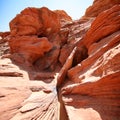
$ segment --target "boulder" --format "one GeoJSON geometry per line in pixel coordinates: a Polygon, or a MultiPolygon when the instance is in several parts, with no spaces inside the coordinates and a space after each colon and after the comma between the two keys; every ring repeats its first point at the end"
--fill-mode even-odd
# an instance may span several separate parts
{"type": "Polygon", "coordinates": [[[29,8],[31,7],[24,9],[21,13],[16,16],[10,23],[10,27],[11,33],[12,36],[19,35],[34,35],[43,36],[47,36],[52,33],[57,33],[60,29],[60,20],[57,14],[54,12],[45,7],[39,8],[29,8]]]}
{"type": "Polygon", "coordinates": [[[13,59],[18,62],[24,63],[28,63],[32,64],[33,63],[39,58],[43,56],[44,56],[45,53],[51,50],[52,46],[52,45],[48,40],[46,37],[39,38],[36,36],[15,36],[17,37],[12,37],[9,41],[10,49],[12,56],[13,59]]]}
{"type": "Polygon", "coordinates": [[[63,45],[67,43],[67,42],[69,31],[68,29],[60,29],[61,25],[60,21],[62,20],[62,19],[71,21],[71,17],[67,15],[67,13],[61,10],[52,11],[45,7],[41,7],[43,8],[27,8],[25,9],[19,14],[10,22],[11,36],[9,43],[12,56],[14,56],[12,58],[16,61],[23,63],[24,62],[28,64],[33,64],[39,68],[39,70],[52,69],[54,69],[58,60],[60,49],[63,45]]]}

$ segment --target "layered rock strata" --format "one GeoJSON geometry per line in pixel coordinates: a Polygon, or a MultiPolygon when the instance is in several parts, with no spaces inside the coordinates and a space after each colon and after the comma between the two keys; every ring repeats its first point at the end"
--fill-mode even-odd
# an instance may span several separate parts
{"type": "Polygon", "coordinates": [[[0,113],[0,119],[3,120],[72,120],[76,119],[79,120],[120,120],[119,108],[120,104],[120,58],[120,9],[120,4],[119,0],[103,0],[105,1],[98,0],[94,0],[93,5],[88,8],[84,16],[78,20],[72,21],[71,17],[66,14],[66,12],[60,10],[52,11],[47,8],[27,8],[15,17],[10,23],[10,33],[0,33],[1,38],[0,43],[1,48],[0,53],[1,54],[0,61],[0,102],[1,106],[0,113]],[[4,45],[8,46],[3,47],[4,45]]]}
{"type": "Polygon", "coordinates": [[[70,85],[68,85],[62,89],[62,93],[67,95],[63,97],[68,115],[70,120],[73,120],[75,116],[77,116],[79,120],[81,119],[86,120],[108,120],[106,119],[112,120],[116,120],[120,119],[119,109],[120,99],[120,66],[120,33],[119,29],[120,29],[119,13],[120,9],[120,5],[116,5],[111,8],[99,14],[92,24],[91,27],[86,34],[84,38],[81,42],[83,44],[87,47],[88,51],[88,58],[81,62],[76,66],[68,70],[68,78],[74,82],[70,85]]]}

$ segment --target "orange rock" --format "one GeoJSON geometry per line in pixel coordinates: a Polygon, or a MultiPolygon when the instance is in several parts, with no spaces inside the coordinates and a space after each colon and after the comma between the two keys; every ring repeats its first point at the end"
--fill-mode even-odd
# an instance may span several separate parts
{"type": "Polygon", "coordinates": [[[111,120],[120,118],[119,114],[119,110],[120,110],[118,107],[120,103],[119,104],[120,90],[120,61],[120,33],[119,31],[103,39],[94,45],[95,46],[90,49],[92,49],[91,53],[88,58],[83,61],[75,67],[69,70],[68,73],[69,78],[75,83],[68,85],[62,89],[62,94],[66,94],[63,98],[63,99],[67,113],[70,119],[70,120],[74,120],[74,116],[77,116],[77,119],[80,119],[87,120],[85,119],[91,120],[93,119],[93,116],[95,120],[100,120],[107,119],[111,120]],[[89,119],[88,119],[88,115],[89,115],[89,119]]]}
{"type": "MultiPolygon", "coordinates": [[[[68,29],[69,31],[68,37],[66,37],[67,39],[67,41],[65,45],[61,48],[59,60],[62,65],[64,65],[65,62],[67,58],[71,52],[75,45],[76,47],[77,45],[77,50],[74,57],[73,64],[74,65],[75,65],[80,62],[87,57],[87,50],[85,46],[85,44],[84,46],[82,42],[81,42],[89,28],[90,28],[90,26],[94,19],[90,19],[91,18],[87,19],[82,19],[74,21],[63,26],[62,29],[65,30],[63,29],[68,29]]],[[[61,36],[63,36],[62,34],[61,36]]]]}
{"type": "Polygon", "coordinates": [[[97,16],[102,12],[108,9],[117,4],[120,4],[120,1],[118,0],[103,0],[105,1],[101,0],[94,0],[93,5],[87,8],[85,15],[87,17],[96,17],[97,16]]]}
{"type": "Polygon", "coordinates": [[[94,80],[99,80],[100,78],[109,74],[112,74],[112,70],[113,72],[117,72],[119,69],[119,61],[120,57],[119,50],[120,36],[120,32],[117,32],[103,39],[99,42],[94,45],[93,43],[94,48],[91,46],[92,51],[90,51],[91,53],[88,57],[88,58],[83,61],[79,64],[70,70],[68,71],[68,75],[72,81],[73,80],[75,82],[82,82],[94,80]],[[107,67],[108,65],[108,69],[107,67]]]}
{"type": "Polygon", "coordinates": [[[66,60],[72,51],[74,46],[70,45],[66,45],[68,44],[64,45],[61,49],[60,53],[59,60],[62,66],[65,64],[66,60]]]}
{"type": "Polygon", "coordinates": [[[10,35],[10,34],[9,30],[8,32],[0,32],[0,36],[3,38],[8,37],[6,36],[10,35]]]}
{"type": "MultiPolygon", "coordinates": [[[[85,119],[92,120],[94,116],[94,120],[100,120],[107,119],[111,120],[120,118],[119,114],[119,110],[118,105],[119,107],[120,87],[120,82],[119,84],[120,78],[119,79],[120,73],[120,32],[119,30],[116,32],[114,32],[103,38],[101,38],[101,40],[96,43],[91,43],[88,50],[89,50],[89,55],[86,59],[76,66],[68,70],[68,75],[69,79],[73,81],[73,84],[63,87],[62,92],[64,94],[66,94],[63,98],[67,112],[68,115],[71,120],[74,120],[74,116],[77,116],[79,120],[80,119],[87,120],[85,119]],[[89,114],[89,119],[88,117],[89,114]]],[[[83,41],[86,40],[85,38],[83,41]]]]}
{"type": "Polygon", "coordinates": [[[55,34],[51,34],[48,38],[52,45],[53,45],[52,49],[48,52],[42,57],[37,60],[34,65],[40,70],[54,71],[56,68],[57,67],[59,66],[59,62],[60,50],[62,46],[66,43],[67,43],[67,42],[69,31],[65,30],[60,30],[59,33],[55,34]]]}
{"type": "Polygon", "coordinates": [[[9,48],[8,42],[10,38],[10,32],[0,32],[0,56],[4,55],[5,54],[9,54],[10,51],[9,48]]]}
{"type": "Polygon", "coordinates": [[[112,8],[105,11],[98,15],[98,16],[92,24],[91,27],[87,33],[83,41],[84,41],[84,43],[87,47],[88,48],[89,48],[91,44],[99,42],[101,39],[113,33],[114,32],[115,32],[120,29],[120,12],[119,14],[120,9],[120,5],[117,5],[113,7],[112,8]]]}
{"type": "Polygon", "coordinates": [[[47,36],[52,33],[55,33],[59,31],[60,29],[60,21],[58,15],[54,12],[53,12],[47,8],[45,7],[41,7],[43,8],[27,8],[25,9],[13,19],[10,23],[11,34],[12,36],[19,35],[32,35],[47,36]]]}
{"type": "MultiPolygon", "coordinates": [[[[82,44],[86,46],[88,50],[88,57],[81,62],[77,65],[68,70],[68,76],[72,83],[72,85],[70,81],[64,85],[62,89],[63,99],[68,117],[70,120],[74,120],[75,116],[79,120],[79,119],[88,120],[104,120],[102,119],[116,120],[120,118],[119,112],[120,110],[118,106],[119,106],[120,102],[119,103],[120,91],[120,58],[120,21],[119,22],[120,17],[119,15],[120,9],[120,5],[116,5],[111,8],[99,14],[93,23],[83,39],[79,42],[79,47],[83,46],[82,45],[82,44]]],[[[83,51],[85,49],[82,49],[82,53],[83,51]]]]}
{"type": "Polygon", "coordinates": [[[28,63],[32,63],[36,61],[36,60],[44,55],[44,53],[48,52],[52,47],[52,45],[48,40],[46,37],[39,38],[35,36],[15,36],[17,37],[12,37],[9,42],[10,48],[12,54],[12,58],[15,59],[17,60],[15,61],[20,61],[22,63],[26,62],[28,63]],[[18,56],[20,57],[17,57],[18,56]]]}
{"type": "Polygon", "coordinates": [[[118,106],[119,106],[120,102],[119,100],[120,94],[120,77],[119,79],[120,72],[116,72],[116,73],[111,74],[102,78],[98,81],[91,82],[87,82],[82,84],[79,83],[79,84],[70,85],[63,89],[64,90],[64,94],[68,94],[67,95],[63,97],[64,103],[65,103],[65,107],[67,111],[68,117],[71,119],[69,120],[74,120],[74,119],[76,116],[78,120],[82,119],[85,120],[102,120],[107,119],[112,120],[116,120],[120,118],[119,111],[120,110],[118,106]]]}
{"type": "Polygon", "coordinates": [[[60,20],[71,21],[72,21],[72,18],[63,10],[54,10],[55,14],[56,12],[58,16],[59,16],[60,20]]]}
{"type": "MultiPolygon", "coordinates": [[[[4,70],[4,73],[1,71],[0,76],[0,102],[1,107],[0,112],[0,119],[3,120],[13,120],[34,119],[49,120],[57,120],[59,116],[58,103],[57,93],[56,90],[55,85],[55,81],[52,79],[50,79],[49,84],[41,81],[30,81],[28,76],[29,76],[28,71],[20,70],[20,68],[16,65],[14,65],[12,61],[10,59],[6,58],[2,59],[0,59],[0,70],[3,70],[4,70]],[[16,71],[16,73],[14,72],[12,71],[16,71]],[[3,76],[1,76],[1,75],[5,75],[3,76]],[[21,76],[22,74],[22,78],[21,76]]],[[[31,71],[31,73],[29,74],[33,75],[35,71],[31,71]]]]}
{"type": "MultiPolygon", "coordinates": [[[[10,22],[11,30],[10,40],[8,39],[10,47],[12,60],[16,60],[17,62],[22,63],[17,66],[9,59],[4,57],[0,57],[0,104],[5,105],[0,108],[0,119],[3,120],[9,119],[14,120],[32,119],[49,120],[65,119],[74,120],[74,119],[81,120],[116,120],[120,119],[119,110],[120,112],[120,76],[120,27],[120,5],[114,5],[120,2],[117,0],[104,0],[106,1],[99,0],[95,0],[93,6],[87,11],[86,16],[82,17],[82,19],[74,21],[69,21],[71,18],[63,11],[51,11],[45,7],[41,8],[28,8],[24,10],[10,22]],[[29,68],[28,65],[32,65],[29,68]],[[100,10],[96,9],[100,8],[100,10]]],[[[1,39],[0,43],[0,47],[3,47],[5,41],[1,39]]]]}
{"type": "Polygon", "coordinates": [[[75,47],[72,51],[70,55],[68,57],[65,63],[61,69],[57,77],[57,86],[61,86],[65,79],[67,72],[70,67],[72,67],[73,60],[75,53],[77,49],[77,47],[75,47]]]}
{"type": "Polygon", "coordinates": [[[54,71],[58,65],[56,64],[58,64],[58,60],[60,49],[59,47],[53,46],[53,48],[42,57],[37,60],[34,64],[35,67],[39,70],[45,70],[50,71],[54,71]]]}

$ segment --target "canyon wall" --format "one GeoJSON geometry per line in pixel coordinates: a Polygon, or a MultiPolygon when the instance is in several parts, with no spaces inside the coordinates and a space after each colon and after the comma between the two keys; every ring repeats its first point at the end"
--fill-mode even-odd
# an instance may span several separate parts
{"type": "Polygon", "coordinates": [[[0,73],[0,103],[1,107],[0,112],[0,119],[3,120],[76,120],[120,120],[120,45],[120,0],[94,0],[93,4],[86,11],[85,15],[77,20],[73,20],[64,10],[58,10],[52,11],[45,7],[39,8],[32,8],[30,7],[25,9],[12,20],[10,22],[10,32],[0,33],[0,73]]]}

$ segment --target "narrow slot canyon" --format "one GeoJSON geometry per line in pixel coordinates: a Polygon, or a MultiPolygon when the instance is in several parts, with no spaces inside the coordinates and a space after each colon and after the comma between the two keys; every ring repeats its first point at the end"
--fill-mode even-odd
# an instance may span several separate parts
{"type": "Polygon", "coordinates": [[[59,108],[59,115],[58,119],[61,120],[69,120],[68,117],[65,107],[64,103],[63,102],[61,93],[61,89],[60,88],[56,91],[58,92],[58,96],[59,108]]]}
{"type": "Polygon", "coordinates": [[[77,20],[73,20],[64,10],[51,10],[46,7],[37,8],[31,7],[25,8],[9,22],[10,31],[6,32],[0,32],[0,120],[120,120],[120,49],[120,0],[111,1],[113,0],[94,0],[93,4],[87,8],[85,14],[77,20]]]}

